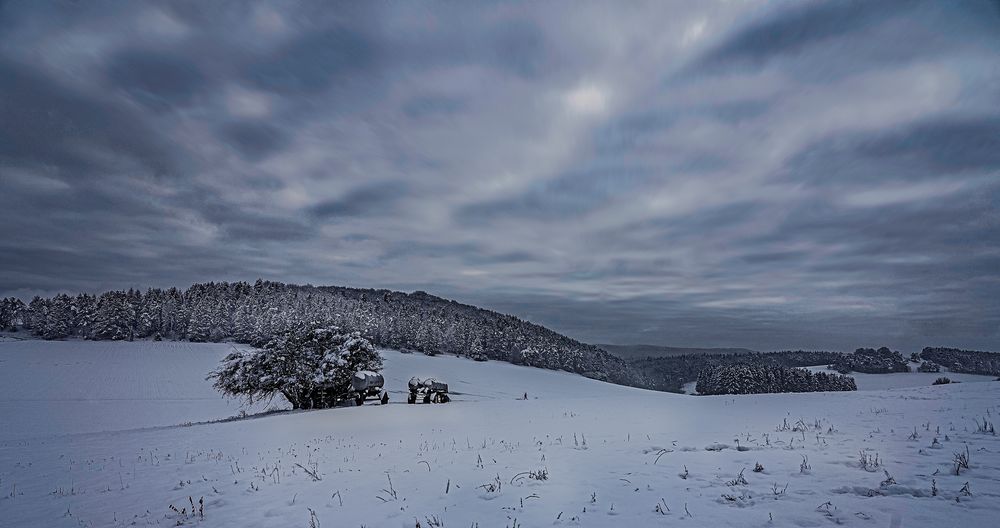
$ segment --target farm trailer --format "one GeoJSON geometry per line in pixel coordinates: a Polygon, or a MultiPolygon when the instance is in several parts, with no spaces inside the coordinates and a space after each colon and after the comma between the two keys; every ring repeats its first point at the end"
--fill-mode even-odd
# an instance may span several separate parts
{"type": "Polygon", "coordinates": [[[420,400],[424,403],[446,403],[450,401],[450,397],[448,393],[448,385],[432,378],[422,380],[416,377],[414,377],[409,380],[408,386],[409,390],[408,403],[413,404],[420,400]]]}

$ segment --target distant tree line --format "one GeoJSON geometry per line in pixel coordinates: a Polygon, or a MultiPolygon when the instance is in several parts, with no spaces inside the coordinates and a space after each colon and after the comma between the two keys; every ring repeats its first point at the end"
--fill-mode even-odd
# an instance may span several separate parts
{"type": "Polygon", "coordinates": [[[831,368],[843,374],[853,372],[875,374],[903,372],[909,372],[909,367],[906,359],[897,351],[893,351],[886,347],[882,347],[878,349],[866,348],[858,348],[853,354],[843,355],[830,364],[831,368]]]}
{"type": "Polygon", "coordinates": [[[925,347],[920,354],[922,359],[934,362],[949,369],[950,372],[990,375],[1000,376],[1000,353],[957,349],[953,348],[945,348],[925,347]]]}
{"type": "Polygon", "coordinates": [[[5,299],[0,305],[0,323],[4,328],[21,327],[45,339],[79,338],[105,340],[162,339],[214,342],[228,340],[260,346],[291,330],[304,327],[336,327],[346,332],[358,332],[378,346],[419,351],[429,354],[450,353],[482,359],[509,361],[543,368],[565,370],[621,384],[644,386],[644,380],[619,358],[591,345],[585,344],[519,318],[439,298],[423,292],[405,293],[387,290],[302,286],[259,280],[255,282],[213,282],[194,285],[185,290],[174,288],[106,292],[101,294],[57,295],[51,298],[35,297],[26,305],[18,299],[5,299]]]}
{"type": "Polygon", "coordinates": [[[649,357],[630,361],[629,364],[645,378],[650,389],[680,393],[684,384],[696,380],[701,372],[718,366],[743,365],[782,367],[799,367],[831,364],[844,355],[839,352],[795,350],[763,353],[719,354],[689,354],[661,357],[649,357]]]}
{"type": "Polygon", "coordinates": [[[790,368],[779,366],[773,366],[741,364],[715,366],[704,370],[698,376],[696,387],[698,393],[707,395],[728,394],[748,394],[827,391],[855,391],[857,387],[852,377],[831,373],[819,372],[815,373],[803,368],[790,368]]]}

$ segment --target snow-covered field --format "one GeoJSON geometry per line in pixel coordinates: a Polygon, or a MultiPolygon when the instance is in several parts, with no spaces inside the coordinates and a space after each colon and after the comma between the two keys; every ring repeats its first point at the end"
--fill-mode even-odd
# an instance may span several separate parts
{"type": "Polygon", "coordinates": [[[1000,383],[990,382],[839,393],[693,397],[614,386],[574,375],[489,362],[386,352],[386,380],[393,400],[390,405],[285,413],[237,421],[179,426],[234,415],[239,407],[216,396],[203,378],[228,348],[227,344],[3,341],[0,350],[0,526],[310,526],[311,518],[322,527],[505,526],[823,526],[833,523],[857,526],[994,526],[1000,510],[1000,439],[977,431],[976,420],[993,422],[1000,409],[1000,383]],[[450,383],[455,401],[445,405],[402,404],[404,383],[411,376],[436,376],[450,383]],[[955,477],[953,456],[968,449],[971,467],[955,477]],[[860,466],[861,453],[878,459],[881,465],[869,472],[860,466]],[[204,498],[204,518],[189,510],[204,498]]]}
{"type": "Polygon", "coordinates": [[[241,410],[238,403],[225,400],[203,378],[231,348],[229,344],[198,344],[171,342],[122,342],[9,340],[0,342],[0,417],[17,420],[17,427],[0,427],[0,441],[44,435],[121,430],[211,420],[235,415],[241,410]]]}

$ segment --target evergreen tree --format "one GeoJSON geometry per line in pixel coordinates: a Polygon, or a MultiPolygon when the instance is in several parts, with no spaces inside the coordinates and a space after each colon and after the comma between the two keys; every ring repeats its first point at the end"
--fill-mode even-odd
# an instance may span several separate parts
{"type": "Polygon", "coordinates": [[[9,298],[0,299],[0,331],[5,330],[16,331],[18,325],[24,324],[22,318],[26,308],[25,304],[19,299],[11,297],[9,298]]]}
{"type": "Polygon", "coordinates": [[[44,322],[41,325],[39,335],[46,339],[61,339],[69,336],[73,333],[74,319],[73,303],[70,297],[64,294],[59,294],[47,303],[48,307],[47,315],[44,322]]]}
{"type": "Polygon", "coordinates": [[[351,391],[351,377],[358,371],[381,371],[382,361],[374,346],[357,332],[346,334],[335,328],[315,328],[317,329],[292,331],[268,343],[262,350],[233,352],[224,359],[220,367],[209,375],[218,390],[229,396],[243,398],[250,402],[271,398],[280,393],[296,408],[312,408],[320,402],[327,407],[329,394],[344,395],[351,391]]]}
{"type": "Polygon", "coordinates": [[[97,298],[93,295],[81,293],[73,299],[75,317],[74,334],[80,337],[87,338],[91,336],[97,315],[98,307],[97,298]]]}
{"type": "Polygon", "coordinates": [[[48,302],[39,296],[35,296],[27,306],[26,315],[25,326],[37,335],[41,335],[47,323],[48,311],[48,302]]]}
{"type": "Polygon", "coordinates": [[[98,307],[94,322],[92,338],[102,340],[127,340],[131,341],[134,337],[134,329],[132,325],[135,316],[133,307],[126,292],[122,291],[110,291],[101,295],[98,302],[98,307]]]}

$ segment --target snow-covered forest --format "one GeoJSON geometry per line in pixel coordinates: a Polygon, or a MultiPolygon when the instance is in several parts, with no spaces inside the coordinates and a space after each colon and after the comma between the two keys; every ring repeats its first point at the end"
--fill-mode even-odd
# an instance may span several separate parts
{"type": "Polygon", "coordinates": [[[13,297],[0,302],[0,327],[22,327],[45,339],[76,337],[98,340],[166,339],[199,342],[218,342],[227,340],[261,346],[279,334],[301,326],[335,326],[347,332],[359,332],[378,346],[419,351],[429,354],[446,353],[580,373],[593,378],[631,385],[643,385],[642,379],[627,366],[624,361],[592,345],[585,344],[519,318],[436,297],[423,292],[405,293],[387,290],[302,286],[259,280],[252,284],[245,282],[213,282],[196,284],[185,290],[174,288],[106,292],[99,295],[81,294],[75,296],[60,294],[50,298],[36,297],[27,304],[13,297]]]}
{"type": "Polygon", "coordinates": [[[830,364],[837,361],[844,355],[840,352],[824,351],[809,351],[798,350],[764,353],[698,354],[689,354],[661,357],[648,357],[629,361],[629,365],[643,376],[649,383],[649,388],[672,392],[682,392],[682,385],[698,378],[702,372],[716,367],[734,365],[746,365],[780,367],[801,367],[830,364]]]}
{"type": "Polygon", "coordinates": [[[951,371],[962,373],[991,375],[1000,376],[1000,353],[965,350],[953,348],[937,348],[927,347],[922,350],[920,357],[946,367],[951,371]]]}
{"type": "Polygon", "coordinates": [[[865,348],[858,348],[853,354],[840,356],[830,365],[833,369],[843,374],[851,372],[857,372],[873,374],[878,374],[898,372],[910,372],[906,359],[897,351],[893,351],[886,347],[880,347],[879,349],[865,348]]]}
{"type": "Polygon", "coordinates": [[[778,366],[771,366],[739,364],[713,367],[702,371],[699,375],[696,387],[697,392],[703,395],[780,393],[797,392],[842,391],[858,390],[856,384],[852,377],[837,374],[821,372],[812,372],[803,368],[789,368],[778,366]]]}
{"type": "MultiPolygon", "coordinates": [[[[300,327],[335,326],[347,332],[358,332],[378,346],[423,352],[429,355],[444,353],[579,373],[590,377],[628,385],[677,392],[703,374],[708,380],[716,367],[740,365],[766,370],[827,365],[842,373],[856,372],[875,374],[909,371],[903,355],[887,348],[860,348],[853,353],[799,350],[762,353],[698,354],[637,358],[626,361],[595,346],[586,344],[516,317],[436,297],[423,292],[406,293],[388,290],[301,286],[259,280],[252,284],[244,282],[208,282],[187,288],[111,291],[100,294],[57,295],[50,298],[36,297],[27,304],[16,298],[0,299],[0,328],[25,330],[43,339],[81,338],[95,340],[165,339],[198,342],[232,341],[261,347],[278,335],[300,327]]],[[[1000,354],[956,349],[928,347],[914,357],[959,373],[1000,375],[1000,354]]],[[[809,382],[781,390],[830,390],[809,382]]],[[[763,375],[754,381],[764,393],[774,390],[763,375]]],[[[738,389],[734,387],[717,389],[725,394],[738,389]]]]}

